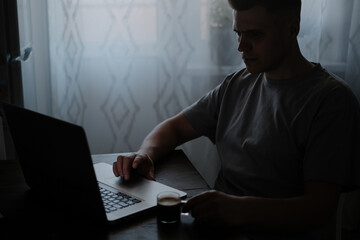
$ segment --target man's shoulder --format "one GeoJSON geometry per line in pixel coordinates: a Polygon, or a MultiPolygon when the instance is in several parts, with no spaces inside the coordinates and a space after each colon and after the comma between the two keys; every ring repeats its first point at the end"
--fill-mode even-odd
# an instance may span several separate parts
{"type": "Polygon", "coordinates": [[[323,102],[322,106],[327,105],[334,110],[338,105],[338,108],[344,108],[345,105],[348,108],[353,108],[359,110],[360,105],[354,93],[350,87],[343,79],[320,66],[319,70],[317,72],[314,76],[313,80],[317,80],[314,89],[313,95],[315,95],[318,102],[323,102]]]}
{"type": "Polygon", "coordinates": [[[231,84],[245,84],[250,83],[262,76],[264,75],[263,73],[255,74],[251,73],[245,68],[244,68],[240,70],[232,73],[227,76],[224,81],[224,84],[228,85],[231,84]]]}
{"type": "Polygon", "coordinates": [[[340,77],[331,72],[319,65],[319,68],[317,72],[316,76],[318,79],[319,83],[319,87],[325,91],[329,94],[334,93],[340,94],[341,95],[354,97],[355,96],[352,91],[349,85],[340,77]]]}

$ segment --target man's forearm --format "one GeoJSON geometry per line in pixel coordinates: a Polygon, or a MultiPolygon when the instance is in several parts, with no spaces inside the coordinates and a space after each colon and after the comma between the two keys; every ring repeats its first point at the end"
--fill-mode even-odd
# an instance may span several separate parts
{"type": "Polygon", "coordinates": [[[335,215],[337,208],[337,204],[340,192],[340,185],[315,181],[305,183],[305,191],[304,195],[290,198],[268,198],[248,196],[237,196],[228,194],[218,191],[207,191],[191,198],[183,208],[183,212],[191,212],[192,216],[198,220],[206,222],[215,225],[220,225],[238,227],[244,227],[250,230],[260,231],[265,230],[283,231],[294,230],[308,230],[313,227],[319,227],[325,225],[335,215]]]}
{"type": "Polygon", "coordinates": [[[158,125],[147,135],[142,144],[138,152],[140,154],[146,154],[154,161],[168,154],[178,146],[182,144],[199,136],[182,113],[180,113],[174,117],[167,120],[163,122],[158,125]]]}
{"type": "Polygon", "coordinates": [[[245,225],[251,229],[276,230],[303,230],[323,226],[327,221],[331,219],[335,211],[322,206],[315,206],[311,201],[304,198],[282,199],[267,199],[247,197],[243,199],[242,203],[247,209],[244,214],[245,220],[245,225]]]}
{"type": "Polygon", "coordinates": [[[172,132],[173,130],[168,126],[166,122],[164,122],[155,127],[146,137],[143,141],[138,151],[139,154],[145,154],[149,156],[153,161],[157,161],[160,158],[170,153],[174,149],[178,146],[178,142],[177,142],[176,137],[172,132]]]}
{"type": "Polygon", "coordinates": [[[309,190],[302,196],[292,198],[280,199],[274,199],[251,197],[245,197],[241,200],[242,204],[240,205],[245,209],[244,211],[246,218],[246,225],[268,229],[284,228],[296,230],[307,229],[314,227],[320,227],[327,223],[335,217],[340,191],[340,187],[334,184],[317,182],[307,183],[309,190]]]}

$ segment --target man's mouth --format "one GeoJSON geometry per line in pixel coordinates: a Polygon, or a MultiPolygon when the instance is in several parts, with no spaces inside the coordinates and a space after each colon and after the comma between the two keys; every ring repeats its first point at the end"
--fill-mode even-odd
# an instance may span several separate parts
{"type": "Polygon", "coordinates": [[[256,58],[243,57],[244,62],[247,63],[253,62],[256,61],[256,58]]]}

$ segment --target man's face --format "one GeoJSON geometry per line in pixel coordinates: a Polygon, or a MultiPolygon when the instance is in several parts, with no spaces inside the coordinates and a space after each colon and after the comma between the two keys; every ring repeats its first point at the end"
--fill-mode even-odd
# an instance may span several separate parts
{"type": "Polygon", "coordinates": [[[234,30],[237,34],[239,43],[238,50],[242,53],[244,61],[249,72],[255,73],[265,72],[270,74],[279,72],[284,62],[289,54],[291,43],[293,39],[289,31],[289,24],[285,24],[275,23],[264,7],[256,6],[248,10],[242,11],[234,11],[234,30]]]}

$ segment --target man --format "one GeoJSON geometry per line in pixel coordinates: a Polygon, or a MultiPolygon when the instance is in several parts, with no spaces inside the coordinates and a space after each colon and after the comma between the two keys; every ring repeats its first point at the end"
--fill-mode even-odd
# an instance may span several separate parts
{"type": "Polygon", "coordinates": [[[182,210],[191,212],[192,216],[198,220],[209,224],[231,226],[243,226],[259,230],[293,230],[298,235],[303,232],[303,239],[309,239],[317,234],[318,239],[325,239],[326,233],[321,227],[328,225],[335,214],[340,193],[360,185],[359,173],[360,115],[359,103],[349,89],[342,81],[330,74],[318,64],[312,63],[303,57],[298,46],[297,37],[299,32],[301,0],[228,0],[234,11],[234,30],[238,36],[238,50],[242,55],[247,68],[230,75],[220,85],[184,111],[158,125],[144,140],[138,152],[128,157],[120,156],[114,166],[115,175],[129,179],[132,168],[149,179],[154,179],[154,162],[169,153],[176,147],[186,142],[201,136],[207,136],[216,144],[221,162],[221,168],[213,191],[206,192],[190,199],[182,210]]]}

